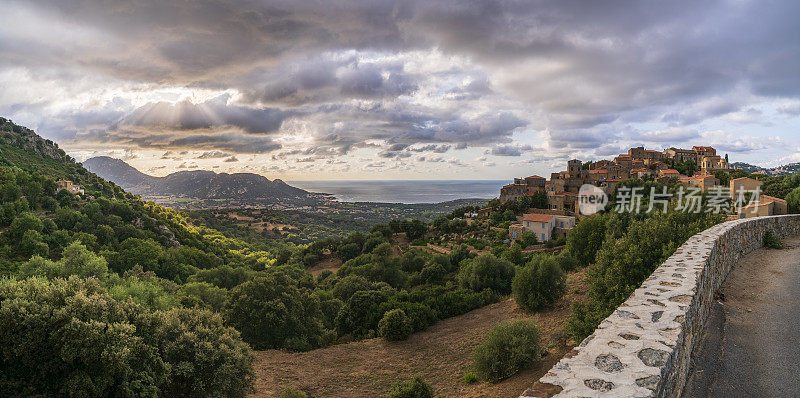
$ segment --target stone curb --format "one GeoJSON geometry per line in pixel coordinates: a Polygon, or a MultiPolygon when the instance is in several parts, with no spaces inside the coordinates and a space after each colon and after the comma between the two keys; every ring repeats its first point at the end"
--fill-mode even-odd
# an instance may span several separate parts
{"type": "Polygon", "coordinates": [[[542,378],[522,394],[520,398],[579,397],[674,397],[680,396],[688,374],[691,353],[707,319],[715,293],[725,279],[732,265],[744,255],[762,246],[764,231],[772,229],[781,237],[800,233],[800,215],[783,215],[735,220],[714,226],[691,237],[670,257],[613,313],[601,323],[595,331],[562,359],[542,378]]]}

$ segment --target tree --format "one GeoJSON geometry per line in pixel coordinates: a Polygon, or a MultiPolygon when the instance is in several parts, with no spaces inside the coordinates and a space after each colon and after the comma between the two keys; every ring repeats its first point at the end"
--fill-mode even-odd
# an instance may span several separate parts
{"type": "Polygon", "coordinates": [[[541,357],[540,336],[539,330],[532,321],[524,320],[518,320],[511,322],[506,321],[497,325],[490,330],[485,341],[475,350],[473,358],[475,371],[482,379],[493,382],[498,382],[514,374],[520,370],[538,363],[541,357]]]}
{"type": "Polygon", "coordinates": [[[216,286],[227,289],[231,289],[249,280],[254,276],[255,272],[252,271],[244,267],[232,267],[226,264],[222,266],[210,269],[201,270],[190,277],[190,281],[194,281],[207,282],[216,286]]]}
{"type": "Polygon", "coordinates": [[[402,309],[395,309],[386,312],[378,324],[379,335],[389,341],[399,341],[407,339],[413,332],[413,327],[411,323],[411,320],[402,309]]]}
{"type": "Polygon", "coordinates": [[[41,233],[43,229],[43,224],[41,220],[35,216],[29,213],[25,213],[14,218],[7,232],[9,238],[13,241],[17,241],[21,240],[24,234],[29,230],[41,233]]]}
{"type": "Polygon", "coordinates": [[[369,290],[372,288],[372,283],[363,277],[358,275],[349,275],[338,280],[333,288],[333,296],[344,301],[348,300],[352,295],[358,291],[369,290]]]}
{"type": "Polygon", "coordinates": [[[513,245],[510,249],[506,250],[501,254],[501,258],[506,260],[510,262],[515,265],[522,265],[525,261],[525,257],[519,245],[513,245]]]}
{"type": "Polygon", "coordinates": [[[319,346],[322,332],[322,315],[318,299],[307,290],[299,288],[297,282],[281,272],[257,277],[234,288],[231,292],[225,311],[226,321],[241,332],[242,338],[257,349],[287,348],[300,351],[308,350],[319,346]]]}
{"type": "Polygon", "coordinates": [[[42,235],[38,232],[34,230],[27,230],[19,241],[18,246],[22,253],[27,256],[35,255],[44,256],[48,256],[49,252],[49,248],[47,244],[42,241],[42,235]]]}
{"type": "Polygon", "coordinates": [[[580,221],[567,235],[565,250],[569,251],[579,262],[585,266],[594,263],[597,252],[600,250],[604,241],[606,232],[606,218],[602,215],[594,215],[580,221]]]}
{"type": "Polygon", "coordinates": [[[139,264],[145,271],[158,271],[159,267],[159,259],[162,255],[163,249],[159,244],[152,240],[148,240],[136,238],[128,238],[121,243],[116,257],[112,263],[113,268],[118,272],[122,272],[130,269],[139,264]]]}
{"type": "Polygon", "coordinates": [[[106,260],[102,257],[91,252],[78,242],[73,242],[63,251],[61,259],[55,262],[36,256],[32,258],[21,267],[19,272],[22,277],[37,276],[42,276],[50,279],[59,277],[64,278],[74,275],[84,278],[91,277],[101,278],[107,275],[108,271],[106,260]]]}
{"type": "Polygon", "coordinates": [[[384,311],[380,311],[380,306],[390,298],[395,293],[393,289],[387,287],[377,290],[357,291],[346,301],[336,318],[337,331],[340,336],[349,335],[356,339],[375,336],[375,329],[377,329],[379,320],[383,317],[384,311]]]}
{"type": "Polygon", "coordinates": [[[466,259],[475,257],[475,253],[471,252],[466,244],[462,243],[454,247],[450,254],[451,262],[454,266],[458,267],[461,262],[466,259]]]}
{"type": "Polygon", "coordinates": [[[225,326],[221,316],[208,310],[178,308],[153,314],[156,319],[153,333],[162,359],[171,369],[166,383],[161,386],[162,396],[209,396],[244,397],[252,390],[251,386],[253,377],[252,366],[253,355],[248,345],[241,341],[239,333],[235,329],[225,326]]]}
{"type": "Polygon", "coordinates": [[[251,391],[252,373],[252,353],[233,328],[224,325],[220,316],[208,311],[193,309],[175,309],[164,312],[151,312],[130,301],[118,301],[110,296],[95,279],[81,279],[73,276],[68,279],[55,279],[51,282],[34,278],[22,281],[0,280],[0,330],[4,331],[0,344],[0,366],[3,370],[3,394],[11,396],[215,396],[243,397],[251,391]]]}
{"type": "Polygon", "coordinates": [[[785,200],[787,201],[788,209],[790,213],[800,213],[800,187],[796,187],[786,196],[785,200]]]}
{"type": "Polygon", "coordinates": [[[484,254],[462,263],[459,271],[458,278],[459,283],[462,287],[466,287],[476,291],[481,291],[485,289],[490,289],[499,294],[507,294],[511,292],[511,281],[514,275],[514,268],[513,264],[506,260],[498,258],[491,254],[484,254]]]}
{"type": "Polygon", "coordinates": [[[518,306],[528,311],[536,311],[547,305],[551,305],[563,296],[566,290],[566,277],[553,255],[541,255],[535,257],[525,266],[517,270],[512,283],[513,296],[518,306]]]}
{"type": "Polygon", "coordinates": [[[0,281],[0,301],[3,309],[0,313],[0,327],[3,331],[0,348],[5,353],[0,359],[0,365],[4,370],[3,381],[4,393],[13,396],[44,395],[49,396],[97,396],[120,395],[154,397],[160,395],[159,386],[167,382],[169,369],[159,355],[158,347],[148,344],[142,335],[146,322],[138,306],[130,302],[118,302],[106,294],[95,280],[82,280],[74,277],[67,280],[57,279],[52,282],[34,279],[17,282],[6,280],[0,281]]]}
{"type": "Polygon", "coordinates": [[[348,260],[354,258],[360,254],[362,249],[357,243],[349,243],[341,246],[337,249],[337,253],[340,258],[343,262],[348,260]]]}

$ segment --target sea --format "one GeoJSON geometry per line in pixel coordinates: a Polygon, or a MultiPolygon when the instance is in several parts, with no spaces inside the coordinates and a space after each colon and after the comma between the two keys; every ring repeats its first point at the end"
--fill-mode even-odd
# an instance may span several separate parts
{"type": "Polygon", "coordinates": [[[348,181],[295,181],[286,183],[310,192],[330,194],[338,200],[345,202],[369,202],[413,204],[420,203],[437,203],[459,199],[489,199],[497,197],[502,186],[510,182],[506,180],[390,180],[372,181],[368,180],[348,181]]]}

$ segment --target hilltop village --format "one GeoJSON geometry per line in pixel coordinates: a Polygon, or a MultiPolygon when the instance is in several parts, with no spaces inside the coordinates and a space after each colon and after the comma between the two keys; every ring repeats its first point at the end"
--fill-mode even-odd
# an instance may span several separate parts
{"type": "MultiPolygon", "coordinates": [[[[696,187],[703,191],[720,186],[720,180],[714,173],[719,171],[726,172],[731,170],[727,156],[719,156],[715,148],[708,146],[693,146],[691,150],[672,147],[661,151],[651,150],[641,146],[629,149],[627,154],[620,154],[612,160],[602,160],[585,163],[578,159],[568,160],[566,170],[552,173],[549,180],[537,175],[521,178],[514,178],[514,183],[503,186],[500,191],[499,200],[503,204],[515,201],[523,197],[546,196],[547,209],[532,209],[518,218],[518,223],[509,226],[510,239],[518,239],[525,230],[534,232],[539,240],[546,241],[565,236],[581,216],[577,210],[579,188],[585,184],[594,185],[611,197],[618,183],[631,178],[652,179],[659,182],[666,182],[675,177],[685,187],[696,187]]],[[[730,218],[739,218],[787,213],[786,200],[761,194],[759,203],[737,208],[730,218]]],[[[735,198],[740,192],[757,190],[762,182],[746,177],[730,180],[730,197],[735,198]]],[[[483,213],[490,211],[482,208],[483,213]]]]}

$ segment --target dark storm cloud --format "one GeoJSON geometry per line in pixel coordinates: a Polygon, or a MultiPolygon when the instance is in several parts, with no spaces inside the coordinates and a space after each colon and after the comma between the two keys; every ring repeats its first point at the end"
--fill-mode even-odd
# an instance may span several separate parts
{"type": "MultiPolygon", "coordinates": [[[[677,129],[727,115],[744,122],[760,116],[751,111],[753,97],[800,97],[799,2],[697,1],[650,2],[632,1],[587,2],[574,0],[528,1],[237,1],[232,0],[103,2],[85,0],[9,1],[3,9],[11,17],[0,29],[0,70],[18,68],[63,74],[66,94],[81,92],[79,73],[107,77],[110,85],[140,84],[149,87],[170,86],[237,92],[204,102],[154,102],[139,108],[119,103],[98,110],[54,115],[60,122],[41,123],[48,136],[100,140],[166,148],[181,145],[233,152],[262,153],[280,147],[272,138],[246,138],[251,135],[272,136],[290,119],[298,119],[313,136],[309,156],[336,156],[380,139],[388,143],[381,156],[402,157],[416,145],[510,145],[512,133],[521,129],[548,130],[549,147],[573,149],[606,148],[624,136],[614,132],[632,123],[663,123],[677,129]],[[243,136],[240,145],[231,140],[243,136]]],[[[0,96],[0,111],[32,117],[40,113],[0,96]]],[[[782,114],[796,115],[798,107],[789,103],[782,114]]]]}

